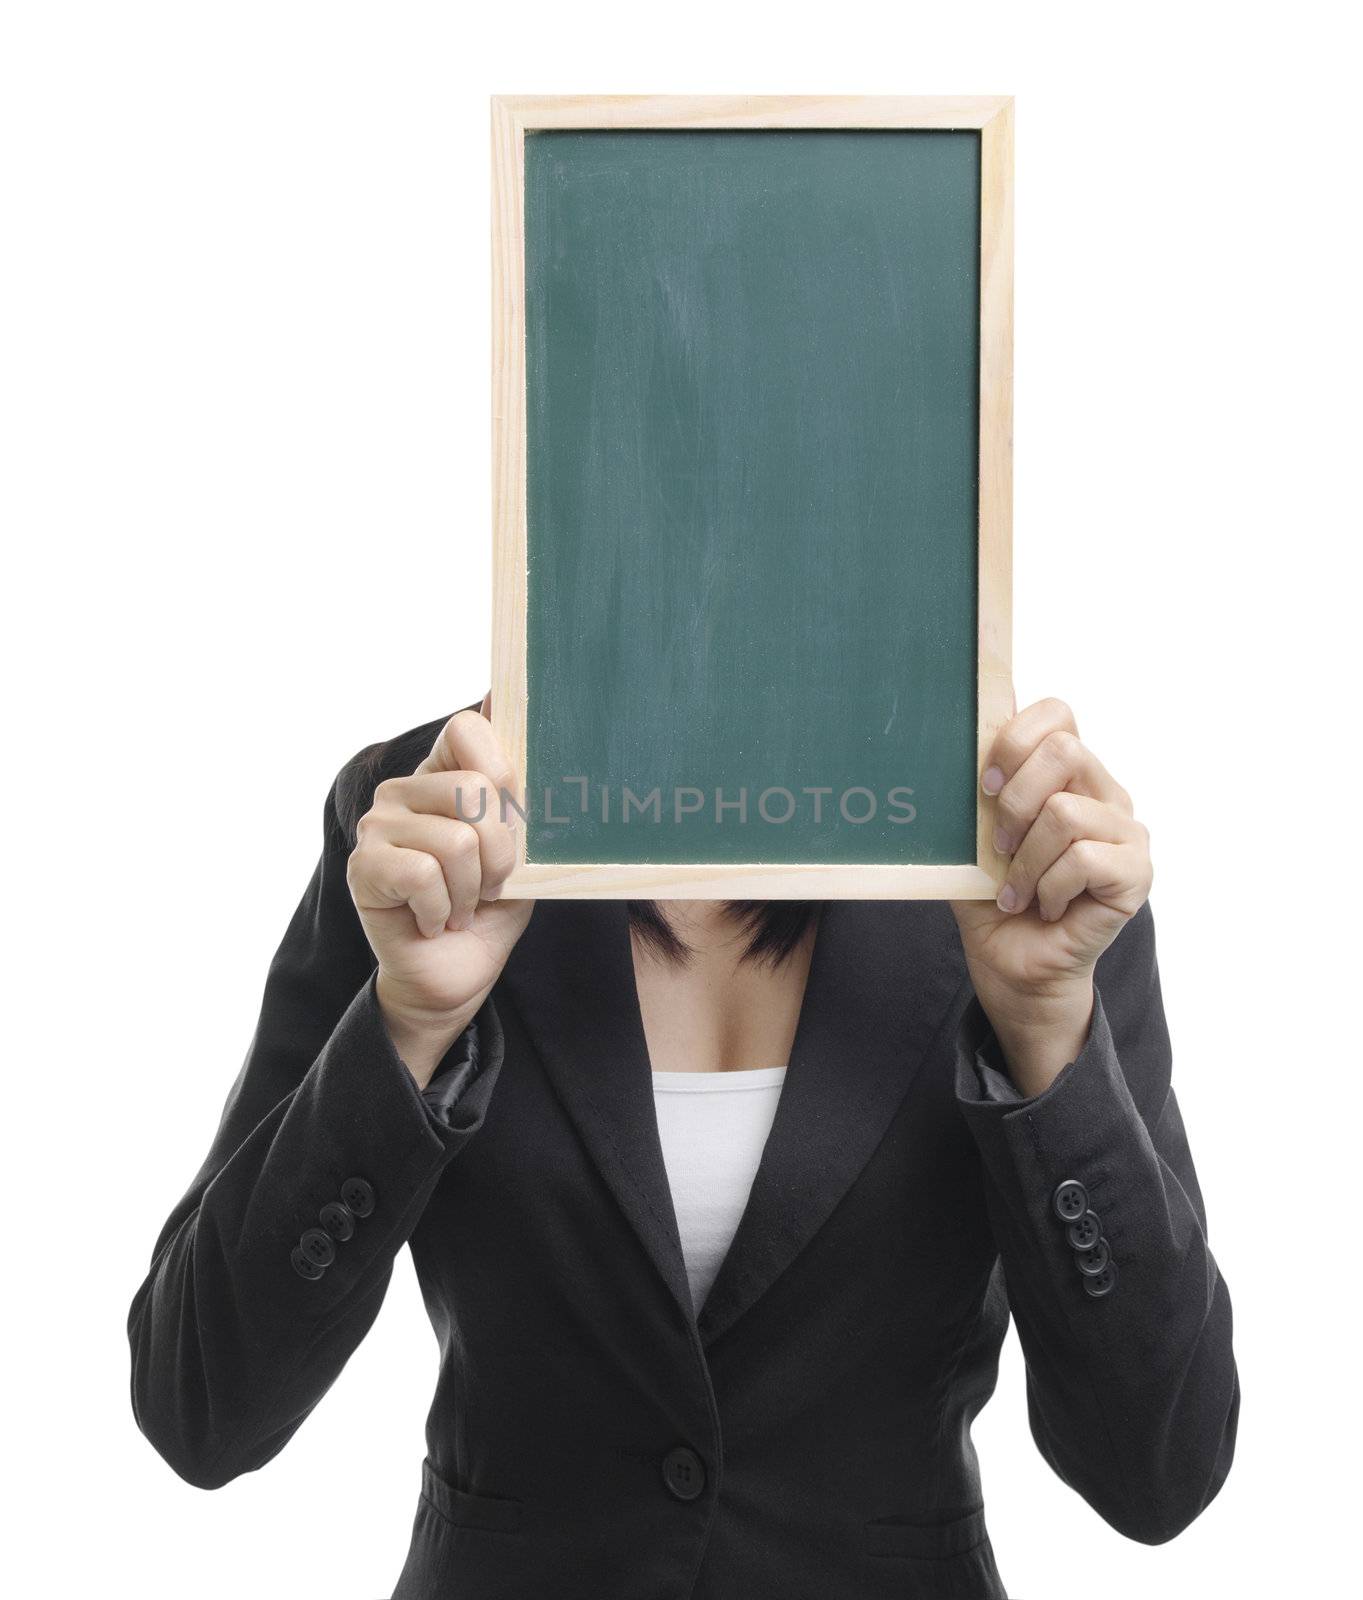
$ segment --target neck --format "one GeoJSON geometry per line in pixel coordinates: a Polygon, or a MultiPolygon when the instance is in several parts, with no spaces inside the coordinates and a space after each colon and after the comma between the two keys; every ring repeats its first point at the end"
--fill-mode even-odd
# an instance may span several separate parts
{"type": "Polygon", "coordinates": [[[655,1070],[722,1071],[786,1064],[797,1026],[816,933],[813,924],[785,961],[743,961],[748,939],[742,922],[724,902],[667,902],[665,913],[669,929],[692,951],[688,959],[678,962],[639,937],[634,940],[635,977],[650,1062],[655,1070]]]}

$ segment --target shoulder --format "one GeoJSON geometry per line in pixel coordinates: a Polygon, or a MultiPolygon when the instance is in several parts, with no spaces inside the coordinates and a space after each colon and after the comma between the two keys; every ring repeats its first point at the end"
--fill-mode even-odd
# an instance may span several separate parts
{"type": "MultiPolygon", "coordinates": [[[[354,845],[355,829],[359,820],[371,807],[376,787],[388,778],[410,775],[429,752],[441,729],[453,714],[454,710],[364,746],[348,759],[336,774],[328,804],[329,821],[338,831],[335,844],[349,851],[354,845]]],[[[481,701],[475,701],[472,708],[476,709],[481,701]]]]}

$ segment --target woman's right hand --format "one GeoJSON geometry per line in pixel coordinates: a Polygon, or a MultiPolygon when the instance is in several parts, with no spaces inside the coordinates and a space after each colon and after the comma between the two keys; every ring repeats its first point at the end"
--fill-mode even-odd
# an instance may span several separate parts
{"type": "Polygon", "coordinates": [[[378,963],[377,998],[395,1045],[421,1089],[484,1001],[531,916],[534,901],[497,899],[516,860],[516,811],[503,797],[517,798],[512,767],[484,714],[466,709],[450,717],[427,756],[411,776],[386,779],[376,788],[371,809],[358,822],[356,847],[348,860],[347,885],[378,963]]]}

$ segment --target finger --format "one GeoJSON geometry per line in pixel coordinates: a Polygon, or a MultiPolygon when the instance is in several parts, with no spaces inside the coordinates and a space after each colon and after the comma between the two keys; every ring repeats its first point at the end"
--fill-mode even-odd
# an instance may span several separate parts
{"type": "Polygon", "coordinates": [[[448,773],[417,773],[405,779],[387,780],[375,790],[374,814],[388,825],[390,833],[403,817],[414,813],[453,819],[470,827],[476,832],[480,853],[481,900],[495,900],[517,861],[516,809],[506,791],[496,789],[483,773],[457,771],[448,773]]]}
{"type": "Polygon", "coordinates": [[[451,931],[461,931],[470,925],[480,900],[494,898],[485,892],[479,833],[471,824],[444,816],[408,811],[397,815],[388,831],[388,842],[396,847],[425,852],[437,861],[444,876],[449,904],[445,925],[451,931]]]}
{"type": "Polygon", "coordinates": [[[986,794],[997,794],[1042,740],[1050,734],[1061,731],[1077,735],[1077,727],[1073,713],[1067,704],[1055,698],[1048,698],[1033,704],[1010,718],[992,742],[981,781],[986,794]]]}
{"type": "Polygon", "coordinates": [[[997,899],[1000,909],[1020,912],[1028,907],[1040,879],[1076,841],[1085,838],[1108,843],[1145,843],[1147,833],[1142,825],[1106,803],[1067,790],[1050,794],[1016,851],[997,899]]]}
{"type": "Polygon", "coordinates": [[[426,937],[435,937],[443,931],[450,915],[451,905],[443,871],[435,858],[426,852],[398,847],[386,842],[360,845],[349,859],[347,874],[353,898],[358,908],[377,911],[409,907],[418,929],[426,937]]]}
{"type": "Polygon", "coordinates": [[[484,718],[490,721],[491,717],[492,699],[492,692],[490,688],[486,693],[480,706],[480,710],[479,714],[484,718]]]}
{"type": "Polygon", "coordinates": [[[1150,876],[1148,857],[1142,846],[1134,842],[1112,843],[1083,838],[1073,843],[1041,877],[1036,887],[1038,913],[1044,921],[1060,921],[1072,901],[1085,892],[1096,902],[1132,916],[1149,894],[1150,876]]]}
{"type": "Polygon", "coordinates": [[[1091,797],[1130,815],[1130,798],[1091,751],[1072,732],[1059,729],[1047,735],[1009,779],[997,797],[995,848],[1005,855],[1014,852],[1052,794],[1066,790],[1091,797]]]}
{"type": "Polygon", "coordinates": [[[510,761],[487,720],[477,711],[469,709],[457,713],[445,723],[430,752],[416,769],[416,773],[471,770],[486,774],[496,788],[514,792],[515,775],[510,761]]]}

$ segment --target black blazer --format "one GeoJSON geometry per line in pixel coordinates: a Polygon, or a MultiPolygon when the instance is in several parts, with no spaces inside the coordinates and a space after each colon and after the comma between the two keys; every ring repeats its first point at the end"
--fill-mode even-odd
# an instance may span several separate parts
{"type": "Polygon", "coordinates": [[[379,778],[413,771],[444,718],[353,757],[327,794],[323,853],[269,970],[258,1025],[205,1164],[165,1225],[130,1315],[133,1405],[140,1427],[179,1475],[209,1489],[270,1461],[320,1400],[377,1316],[397,1252],[409,1242],[442,1353],[410,1548],[395,1600],[728,1600],[1001,1596],[968,1425],[990,1395],[1010,1311],[1025,1351],[1031,1431],[1050,1466],[1121,1533],[1150,1544],[1176,1535],[1217,1493],[1231,1462],[1239,1399],[1228,1294],[1208,1247],[1203,1205],[1174,1094],[1148,905],[1098,961],[1095,1018],[1084,1050],[1043,1095],[1010,1106],[986,1099],[974,1066],[996,1046],[969,983],[951,908],[941,903],[830,903],[824,912],[787,1077],[745,1214],[700,1315],[693,1314],[658,1134],[623,903],[542,902],[478,1019],[482,1063],[442,1125],[394,1051],[375,1001],[374,962],[344,881],[354,826],[379,778]],[[323,1208],[344,1197],[355,1218],[332,1263],[311,1281],[290,1260],[323,1208]],[[1081,1269],[1091,1231],[1107,1239],[1113,1268],[1088,1277],[1081,1269]]]}

